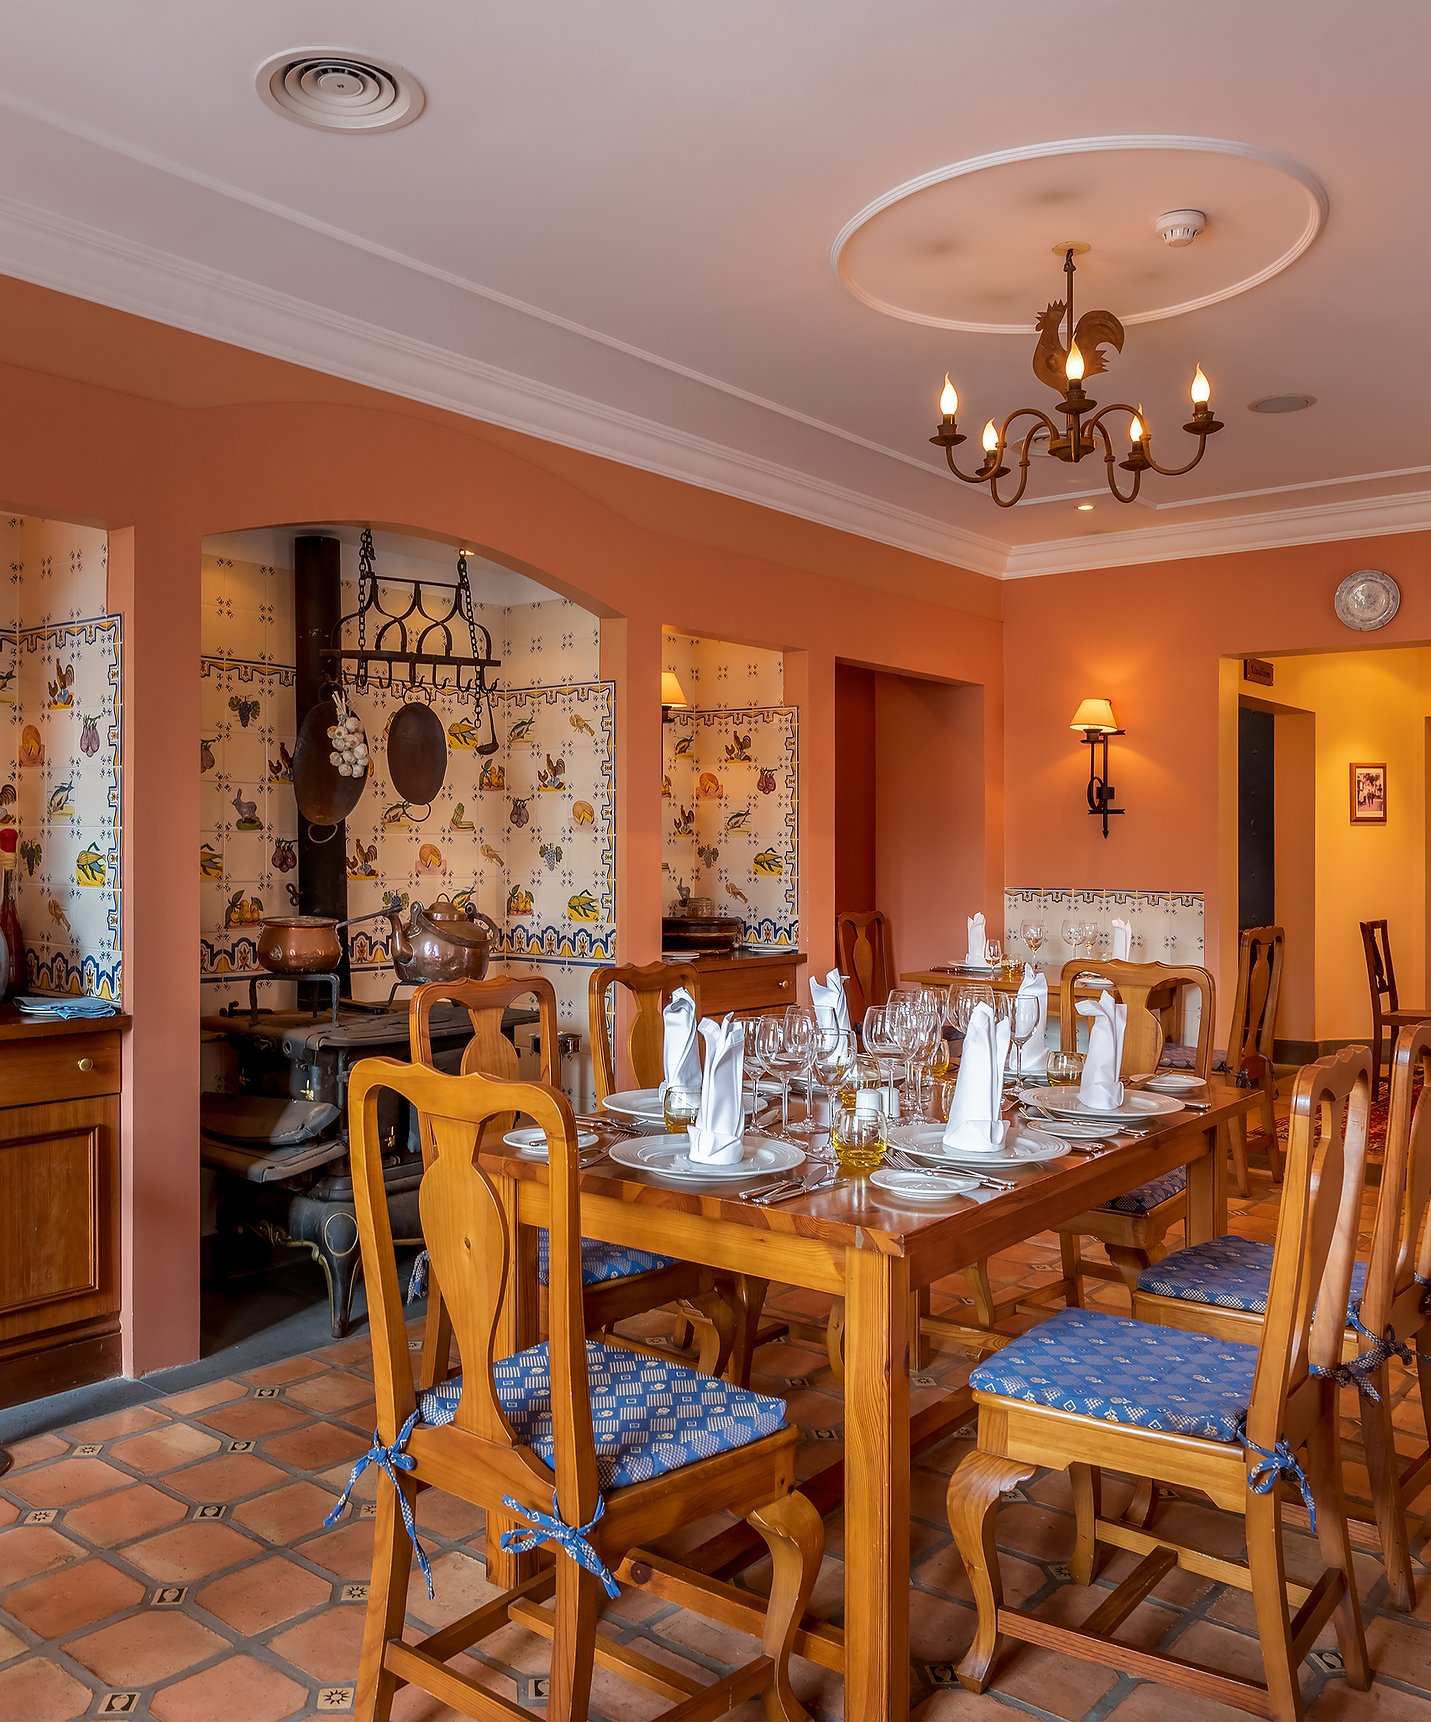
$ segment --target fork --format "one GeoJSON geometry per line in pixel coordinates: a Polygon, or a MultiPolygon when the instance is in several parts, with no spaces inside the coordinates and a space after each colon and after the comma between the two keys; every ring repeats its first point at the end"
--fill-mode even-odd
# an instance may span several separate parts
{"type": "MultiPolygon", "coordinates": [[[[894,1169],[934,1177],[945,1175],[932,1168],[917,1162],[903,1151],[892,1147],[886,1149],[885,1159],[894,1169]]],[[[997,1179],[970,1169],[962,1165],[950,1168],[950,1175],[969,1179],[983,1187],[1002,1192],[1010,1191],[1019,1187],[1015,1181],[997,1179]]]]}

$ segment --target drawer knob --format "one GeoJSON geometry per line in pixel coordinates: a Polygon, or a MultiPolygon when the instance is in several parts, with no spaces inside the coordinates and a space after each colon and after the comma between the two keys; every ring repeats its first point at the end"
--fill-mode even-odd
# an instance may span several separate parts
{"type": "Polygon", "coordinates": [[[789,979],[779,979],[776,984],[779,989],[788,989],[791,983],[790,983],[789,979]]]}
{"type": "Polygon", "coordinates": [[[87,1072],[92,1070],[94,1066],[91,1058],[85,1057],[78,1060],[78,1069],[83,1072],[87,1072]]]}

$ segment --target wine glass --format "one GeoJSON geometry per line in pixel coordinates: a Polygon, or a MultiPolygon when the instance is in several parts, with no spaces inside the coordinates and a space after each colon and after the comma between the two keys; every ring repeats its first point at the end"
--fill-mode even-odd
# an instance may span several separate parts
{"type": "Polygon", "coordinates": [[[1075,915],[1070,915],[1064,919],[1061,925],[1061,936],[1071,960],[1080,954],[1084,936],[1083,922],[1075,915]]]}
{"type": "Polygon", "coordinates": [[[1018,994],[1011,999],[1009,1016],[1011,1040],[1016,1049],[1016,1065],[1018,1076],[1024,1075],[1022,1067],[1024,1047],[1037,1028],[1040,1011],[1040,999],[1032,994],[1018,994]]]}
{"type": "Polygon", "coordinates": [[[1036,968],[1038,952],[1047,937],[1047,931],[1041,916],[1034,915],[1023,919],[1020,928],[1020,934],[1036,968]]]}
{"type": "MultiPolygon", "coordinates": [[[[866,1050],[875,1057],[883,1075],[886,1061],[892,1062],[901,1056],[900,1044],[890,1020],[888,1007],[872,1007],[867,1009],[862,1026],[863,1043],[866,1050]]],[[[890,1110],[894,1104],[892,1071],[886,1083],[890,1110]]]]}
{"type": "MultiPolygon", "coordinates": [[[[813,1134],[816,1129],[813,1119],[813,1068],[820,1031],[818,1021],[812,1008],[792,1004],[785,1013],[785,1049],[790,1061],[792,1076],[798,1072],[802,1077],[806,1097],[805,1118],[797,1124],[784,1126],[793,1133],[804,1136],[813,1134]]],[[[788,1115],[788,1081],[787,1077],[785,1109],[788,1115]]]]}
{"type": "Polygon", "coordinates": [[[686,1132],[697,1117],[700,1108],[701,1090],[698,1086],[685,1087],[673,1084],[667,1087],[662,1099],[664,1117],[668,1132],[678,1134],[686,1132]]]}
{"type": "MultiPolygon", "coordinates": [[[[852,1075],[858,1057],[853,1031],[831,1028],[820,1028],[817,1034],[814,1051],[812,1072],[829,1096],[832,1118],[835,1111],[840,1109],[835,1104],[837,1098],[843,1099],[841,1091],[852,1075]]],[[[849,1105],[854,1106],[854,1091],[851,1087],[849,1105]]]]}
{"type": "Polygon", "coordinates": [[[1002,959],[1002,945],[1000,940],[995,939],[986,940],[985,961],[990,968],[997,970],[1001,967],[1002,959]]]}

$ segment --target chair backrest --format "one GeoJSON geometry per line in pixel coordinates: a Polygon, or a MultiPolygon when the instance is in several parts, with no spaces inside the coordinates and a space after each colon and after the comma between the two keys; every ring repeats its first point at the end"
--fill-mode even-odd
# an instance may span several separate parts
{"type": "Polygon", "coordinates": [[[1394,1012],[1399,1008],[1397,986],[1394,974],[1387,921],[1382,919],[1359,923],[1364,945],[1372,1001],[1374,1021],[1380,1021],[1382,994],[1387,998],[1386,1010],[1394,1012]]]}
{"type": "Polygon", "coordinates": [[[1079,1017],[1075,1009],[1074,984],[1077,976],[1090,973],[1105,979],[1128,1009],[1120,1077],[1155,1071],[1165,1042],[1160,1017],[1148,1004],[1149,997],[1171,987],[1196,987],[1200,996],[1199,1027],[1192,1072],[1205,1081],[1210,1071],[1215,1013],[1215,984],[1211,973],[1202,967],[1074,958],[1062,966],[1060,988],[1060,1045],[1065,1052],[1075,1050],[1079,1017]]]}
{"type": "Polygon", "coordinates": [[[1282,927],[1245,928],[1241,934],[1237,983],[1227,1049],[1227,1070],[1232,1077],[1245,1068],[1255,1079],[1262,1074],[1258,1061],[1273,1062],[1275,1026],[1285,953],[1285,935],[1282,927]]]}
{"type": "Polygon", "coordinates": [[[884,1007],[895,980],[888,919],[881,910],[865,912],[838,912],[835,923],[837,965],[841,976],[845,978],[848,1004],[852,1023],[860,1023],[869,1007],[884,1007]]]}
{"type": "Polygon", "coordinates": [[[1283,1435],[1286,1400],[1305,1380],[1312,1366],[1329,1371],[1340,1363],[1351,1279],[1360,1224],[1370,1099],[1370,1054],[1358,1046],[1304,1067],[1298,1075],[1291,1103],[1289,1139],[1267,1308],[1246,1429],[1252,1442],[1271,1452],[1283,1435]]]}
{"type": "MultiPolygon", "coordinates": [[[[517,1080],[519,1067],[515,1046],[502,1032],[503,1011],[517,999],[533,994],[538,1002],[542,1080],[557,1089],[560,1083],[556,995],[551,982],[542,977],[497,976],[480,980],[465,979],[424,984],[416,989],[409,1007],[410,1055],[414,1063],[432,1067],[431,1016],[437,1004],[451,1002],[467,1007],[474,1031],[462,1054],[461,1074],[479,1073],[504,1080],[517,1080]]],[[[420,1118],[419,1127],[425,1164],[431,1165],[431,1139],[420,1118]]],[[[493,1121],[489,1128],[493,1133],[506,1133],[515,1121],[515,1115],[493,1121]]]]}
{"type": "Polygon", "coordinates": [[[698,1021],[700,1014],[700,990],[698,972],[694,965],[659,961],[644,966],[632,965],[602,967],[594,971],[589,982],[589,1024],[597,1102],[616,1091],[613,1050],[607,1015],[607,992],[614,983],[630,990],[636,1006],[629,1029],[627,1051],[637,1088],[657,1087],[663,1079],[664,1007],[678,988],[686,987],[695,1002],[698,1021]]]}
{"type": "Polygon", "coordinates": [[[396,1090],[414,1106],[435,1146],[434,1162],[424,1170],[419,1196],[422,1228],[460,1345],[464,1382],[454,1421],[458,1449],[473,1461],[465,1480],[487,1490],[495,1507],[504,1491],[547,1510],[553,1476],[531,1450],[519,1444],[500,1406],[493,1370],[512,1243],[506,1216],[490,1178],[477,1166],[478,1140],[495,1120],[520,1111],[533,1117],[547,1136],[550,1252],[549,1338],[556,1491],[561,1515],[568,1524],[587,1524],[596,1510],[598,1485],[587,1376],[579,1252],[580,1218],[575,1120],[564,1096],[548,1083],[502,1082],[480,1074],[460,1076],[386,1058],[368,1058],[352,1068],[348,1092],[351,1159],[356,1216],[369,1306],[379,1438],[390,1446],[415,1406],[415,1393],[384,1182],[377,1102],[383,1089],[396,1090]]]}
{"type": "Polygon", "coordinates": [[[1390,1100],[1378,1198],[1361,1317],[1364,1325],[1374,1334],[1382,1334],[1391,1318],[1391,1307],[1410,1290],[1417,1275],[1431,1279],[1431,1228],[1421,1237],[1431,1193],[1431,1051],[1431,1020],[1401,1028],[1391,1058],[1390,1100]]]}

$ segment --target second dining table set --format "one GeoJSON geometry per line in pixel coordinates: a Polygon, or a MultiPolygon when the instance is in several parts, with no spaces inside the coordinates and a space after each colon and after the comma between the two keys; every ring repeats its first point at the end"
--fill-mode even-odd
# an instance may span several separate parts
{"type": "MultiPolygon", "coordinates": [[[[583,1717],[595,1665],[672,1699],[675,1722],[697,1722],[759,1691],[771,1716],[804,1716],[787,1678],[792,1653],[844,1675],[846,1717],[904,1718],[909,1704],[910,1460],[978,1415],[978,1436],[949,1483],[948,1516],[978,1604],[978,1630],[958,1677],[973,1692],[996,1682],[1010,1639],[1044,1644],[1279,1719],[1302,1717],[1296,1665],[1331,1621],[1353,1686],[1369,1683],[1339,1471],[1337,1387],[1374,1385],[1420,1327],[1417,1240],[1430,1177],[1407,1174],[1422,1114],[1410,1104],[1412,1071],[1431,1064],[1431,1029],[1406,1030],[1399,1045],[1372,1258],[1351,1297],[1370,1100],[1368,1054],[1349,1051],[1302,1070],[1293,1096],[1277,1246],[1226,1237],[1229,1134],[1262,1095],[1211,1078],[1214,984],[1206,970],[1077,958],[1059,976],[1060,1047],[1044,1047],[1048,979],[1029,968],[1005,1002],[957,981],[896,991],[853,1032],[841,975],[810,983],[811,1005],[747,1022],[701,1019],[697,968],[668,962],[595,971],[589,994],[598,1109],[578,1118],[559,1090],[555,995],[532,976],[420,988],[412,1006],[414,1068],[370,1060],[353,1073],[354,1172],[380,1388],[373,1458],[394,1481],[381,1512],[357,1712],[384,1718],[398,1680],[411,1679],[473,1716],[523,1713],[457,1677],[445,1660],[511,1618],[553,1638],[550,1715],[583,1717]],[[1042,1465],[1069,1469],[1078,1510],[1072,1576],[1090,1585],[1106,1546],[1142,1557],[1076,1628],[1004,1606],[992,1526],[999,1498],[1042,1465]],[[826,1348],[845,1397],[844,1458],[795,1483],[782,1402],[748,1390],[771,1282],[831,1296],[826,1348]],[[505,1593],[418,1649],[404,1648],[395,1586],[411,1552],[396,1508],[428,1482],[487,1505],[489,1580],[505,1593]],[[1267,1670],[1260,1683],[1125,1644],[1114,1632],[1175,1563],[1252,1591],[1267,1670]],[[416,1379],[403,1332],[384,1204],[379,1157],[357,1097],[377,1083],[413,1083],[424,1143],[423,1227],[433,1271],[416,1379]],[[711,1687],[687,1682],[595,1632],[602,1591],[634,1587],[751,1634],[763,1655],[711,1687]],[[1178,1546],[1157,1532],[1157,1480],[1185,1482],[1247,1518],[1248,1560],[1178,1546]],[[996,1303],[984,1264],[1000,1251],[1050,1229],[1059,1231],[1064,1271],[1058,1281],[996,1303]],[[823,1547],[820,1519],[844,1510],[844,1629],[805,1613],[823,1547]],[[1195,986],[1203,1013],[1192,1070],[1161,1070],[1160,997],[1195,986]],[[475,1031],[458,1078],[426,1070],[425,1020],[446,999],[468,1006],[475,1031]],[[545,1083],[519,1083],[500,1011],[520,993],[537,996],[545,1083]],[[910,1377],[937,1345],[980,1359],[969,1381],[911,1414],[910,1377]],[[699,1344],[699,1372],[616,1324],[661,1307],[699,1344]],[[1299,1504],[1325,1567],[1309,1586],[1285,1579],[1282,1520],[1299,1504]],[[975,1296],[971,1323],[931,1315],[931,1286],[961,1271],[975,1296]],[[1135,1320],[1083,1306],[1086,1275],[1125,1285],[1135,1320]],[[652,1545],[726,1506],[734,1518],[676,1558],[652,1545]],[[1102,1466],[1143,1480],[1121,1519],[1101,1515],[1102,1466]],[[632,1089],[616,1090],[610,993],[624,999],[632,1089]],[[1140,1226],[1175,1210],[1186,1232],[1171,1257],[1140,1226]],[[732,1581],[769,1552],[775,1560],[770,1600],[732,1581]],[[1083,1256],[1088,1236],[1105,1240],[1112,1266],[1083,1256]],[[454,1331],[468,1374],[451,1375],[454,1331]],[[487,1443],[453,1455],[443,1437],[487,1443]],[[486,1495],[461,1463],[479,1459],[486,1495]],[[951,1078],[949,1029],[963,1038],[951,1078]]],[[[1388,1418],[1362,1418],[1380,1540],[1398,1606],[1414,1606],[1401,1498],[1421,1481],[1399,1474],[1388,1418]]]]}

